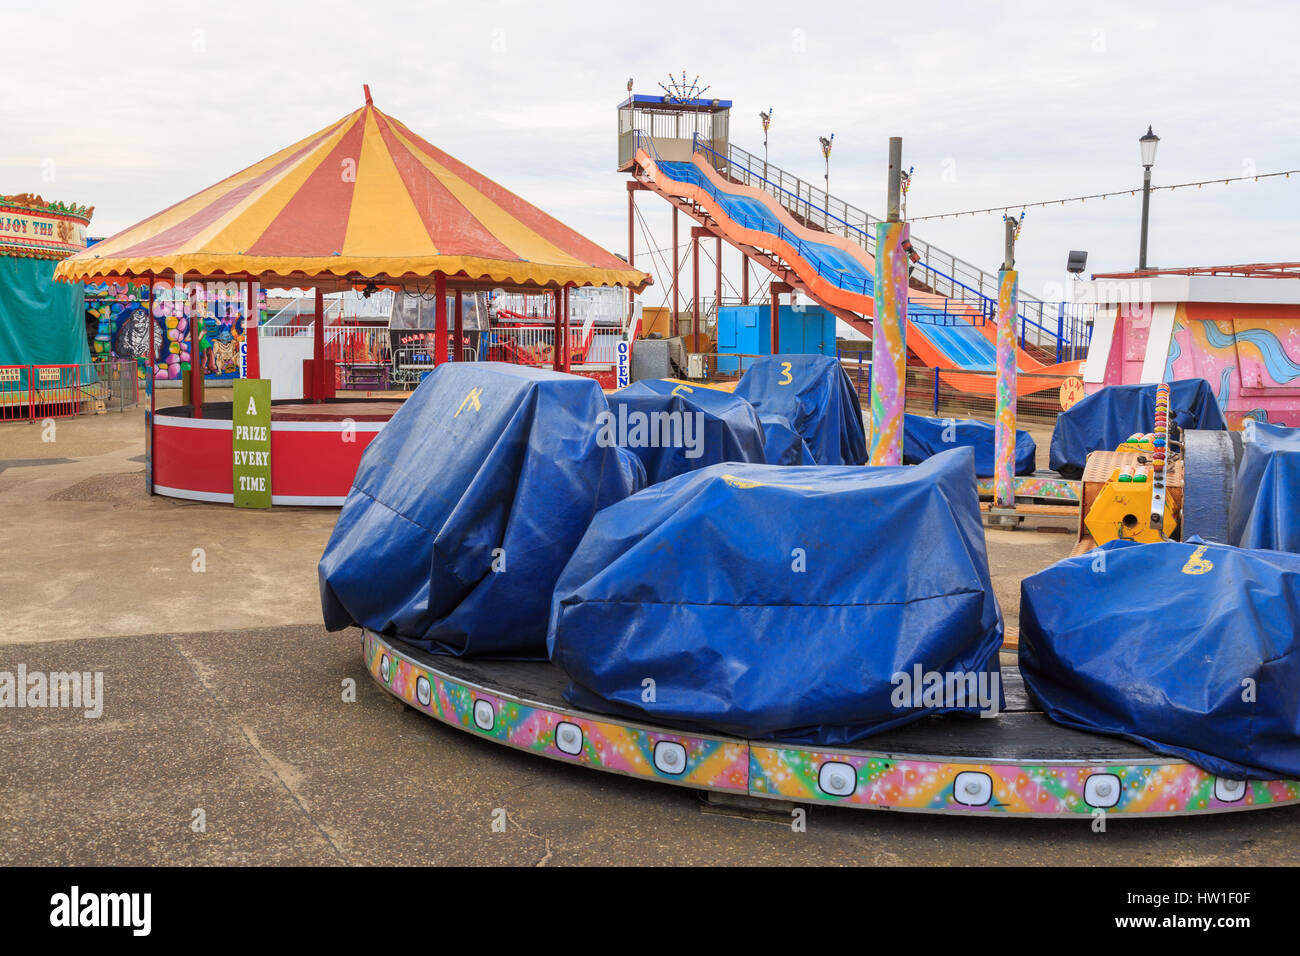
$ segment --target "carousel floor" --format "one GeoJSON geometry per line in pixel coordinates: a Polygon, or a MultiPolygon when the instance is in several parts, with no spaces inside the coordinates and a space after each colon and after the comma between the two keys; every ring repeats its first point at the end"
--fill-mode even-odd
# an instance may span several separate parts
{"type": "Polygon", "coordinates": [[[992,718],[953,716],[929,717],[843,748],[732,738],[577,711],[562,699],[567,678],[550,663],[474,661],[431,654],[404,642],[365,631],[362,637],[363,659],[376,682],[410,706],[456,728],[511,747],[596,769],[749,798],[944,813],[996,813],[1023,817],[1109,815],[1159,816],[1232,811],[1300,802],[1300,784],[1295,781],[1238,781],[1219,778],[1179,759],[1160,756],[1123,739],[1073,730],[1053,723],[1034,706],[1015,667],[1002,668],[1006,710],[992,718]]]}

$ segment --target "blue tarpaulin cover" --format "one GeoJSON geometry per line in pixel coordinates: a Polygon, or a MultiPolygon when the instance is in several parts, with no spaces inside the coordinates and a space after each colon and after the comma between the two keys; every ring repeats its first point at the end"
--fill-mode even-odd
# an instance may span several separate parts
{"type": "Polygon", "coordinates": [[[899,674],[969,674],[988,689],[989,709],[1001,707],[997,654],[1004,630],[990,579],[970,449],[961,448],[935,456],[920,466],[880,468],[719,464],[649,488],[598,513],[556,586],[549,639],[552,661],[571,678],[565,698],[578,707],[727,734],[842,744],[946,710],[979,711],[978,700],[895,701],[899,674]],[[646,700],[646,679],[653,680],[653,700],[646,700]]]}
{"type": "Polygon", "coordinates": [[[609,408],[595,380],[501,363],[451,363],[442,365],[422,383],[367,448],[318,568],[324,621],[331,631],[356,623],[438,652],[479,657],[544,658],[550,592],[596,510],[626,497],[644,483],[644,472],[635,456],[597,442],[598,416],[609,408]]]}
{"type": "Polygon", "coordinates": [[[1247,421],[1243,433],[1243,456],[1236,474],[1229,513],[1229,540],[1243,548],[1300,552],[1300,429],[1247,421]]]}
{"type": "MultiPolygon", "coordinates": [[[[1089,452],[1097,450],[1113,450],[1133,434],[1150,432],[1154,426],[1155,397],[1157,385],[1110,385],[1086,397],[1057,417],[1050,449],[1050,468],[1068,477],[1081,476],[1089,452]]],[[[1170,399],[1171,423],[1183,429],[1226,430],[1227,426],[1210,384],[1202,379],[1188,379],[1170,382],[1170,399]]]]}
{"type": "Polygon", "coordinates": [[[735,394],[748,401],[763,416],[781,416],[806,442],[816,462],[823,465],[860,465],[865,463],[867,453],[861,406],[852,383],[835,357],[813,354],[779,354],[757,358],[735,387],[735,394]]]}
{"type": "Polygon", "coordinates": [[[1195,539],[1185,543],[1138,544],[1122,540],[1062,561],[1022,581],[1019,659],[1024,681],[1052,719],[1067,726],[1128,737],[1158,753],[1181,757],[1211,772],[1234,779],[1300,777],[1300,555],[1205,544],[1195,539]]]}
{"type": "Polygon", "coordinates": [[[759,415],[765,438],[765,455],[767,464],[784,465],[815,465],[817,462],[807,444],[793,428],[784,416],[772,414],[759,415]]]}
{"type": "MultiPolygon", "coordinates": [[[[905,420],[903,459],[905,464],[918,464],[934,455],[959,446],[973,447],[975,454],[975,472],[977,477],[993,477],[995,461],[995,425],[968,419],[946,419],[907,414],[905,420]]],[[[1036,445],[1032,437],[1024,430],[1017,430],[1015,445],[1015,475],[1032,475],[1036,469],[1036,445]]]]}
{"type": "Polygon", "coordinates": [[[744,400],[724,391],[660,379],[650,379],[637,382],[608,396],[611,417],[607,422],[608,438],[638,456],[645,468],[651,484],[722,461],[765,462],[764,431],[755,410],[744,400]]]}

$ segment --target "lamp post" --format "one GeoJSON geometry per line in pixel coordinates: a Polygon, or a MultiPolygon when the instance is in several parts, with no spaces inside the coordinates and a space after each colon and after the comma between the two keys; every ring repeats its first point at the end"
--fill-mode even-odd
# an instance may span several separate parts
{"type": "Polygon", "coordinates": [[[819,139],[825,162],[825,189],[827,204],[829,208],[829,158],[833,143],[834,133],[833,132],[829,138],[822,136],[819,139]]]}
{"type": "Polygon", "coordinates": [[[762,123],[763,132],[764,158],[764,170],[763,175],[766,180],[767,175],[768,157],[768,133],[772,115],[775,111],[771,107],[767,112],[760,111],[759,115],[762,123]]]}
{"type": "Polygon", "coordinates": [[[1142,164],[1144,168],[1144,183],[1141,228],[1140,251],[1138,268],[1141,272],[1147,268],[1147,251],[1149,204],[1151,185],[1151,170],[1154,163],[1159,137],[1153,133],[1150,124],[1148,130],[1139,140],[1142,164]]]}

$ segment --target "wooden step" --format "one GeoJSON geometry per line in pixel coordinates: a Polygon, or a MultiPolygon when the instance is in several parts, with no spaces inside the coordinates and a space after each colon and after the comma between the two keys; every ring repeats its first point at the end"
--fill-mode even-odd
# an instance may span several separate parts
{"type": "MultiPolygon", "coordinates": [[[[1016,515],[1052,517],[1078,517],[1080,508],[1076,505],[1051,505],[1017,502],[1015,509],[1016,515]]],[[[981,502],[981,511],[988,512],[992,506],[992,502],[981,502]]]]}

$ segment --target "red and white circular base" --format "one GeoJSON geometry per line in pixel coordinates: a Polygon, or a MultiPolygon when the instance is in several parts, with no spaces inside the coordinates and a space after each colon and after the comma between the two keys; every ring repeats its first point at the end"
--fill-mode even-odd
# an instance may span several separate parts
{"type": "MultiPolygon", "coordinates": [[[[342,506],[351,487],[363,452],[401,403],[401,401],[278,406],[273,411],[271,425],[271,472],[272,504],[286,506],[342,506]]],[[[159,410],[153,414],[151,452],[153,493],[169,497],[219,503],[233,503],[233,421],[214,407],[208,418],[189,418],[189,408],[159,410]]]]}

